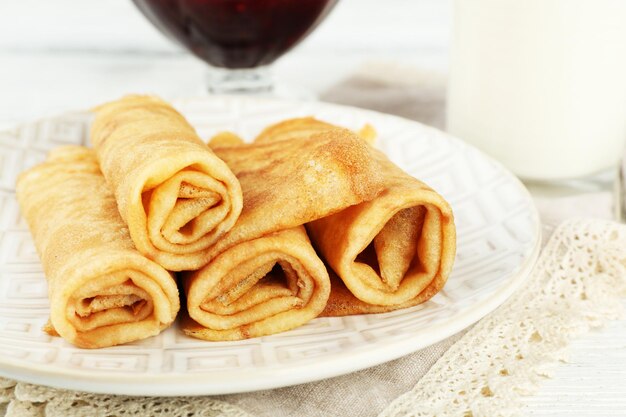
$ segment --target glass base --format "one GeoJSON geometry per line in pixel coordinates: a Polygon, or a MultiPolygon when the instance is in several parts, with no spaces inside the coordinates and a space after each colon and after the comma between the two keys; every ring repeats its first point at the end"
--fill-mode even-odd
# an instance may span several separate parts
{"type": "Polygon", "coordinates": [[[210,67],[207,76],[207,88],[210,94],[243,95],[249,95],[304,100],[312,100],[317,97],[313,92],[302,87],[287,85],[280,83],[275,83],[271,72],[268,67],[261,67],[249,69],[230,69],[210,67]]]}
{"type": "Polygon", "coordinates": [[[581,194],[607,191],[611,191],[616,177],[616,168],[610,168],[589,176],[575,179],[547,180],[542,181],[522,179],[522,181],[533,195],[540,197],[564,197],[581,194]]]}
{"type": "Polygon", "coordinates": [[[263,67],[248,69],[228,69],[211,67],[207,75],[208,91],[213,94],[265,94],[270,93],[273,89],[273,79],[269,70],[267,67],[263,67]]]}

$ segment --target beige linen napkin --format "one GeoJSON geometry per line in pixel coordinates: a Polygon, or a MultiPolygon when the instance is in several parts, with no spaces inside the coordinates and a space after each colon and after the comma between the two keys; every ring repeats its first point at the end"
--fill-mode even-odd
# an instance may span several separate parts
{"type": "Polygon", "coordinates": [[[378,366],[342,376],[312,383],[272,390],[215,397],[242,408],[257,417],[299,417],[318,416],[323,417],[374,416],[383,410],[395,399],[412,388],[444,353],[462,336],[458,334],[439,343],[402,358],[378,366]]]}

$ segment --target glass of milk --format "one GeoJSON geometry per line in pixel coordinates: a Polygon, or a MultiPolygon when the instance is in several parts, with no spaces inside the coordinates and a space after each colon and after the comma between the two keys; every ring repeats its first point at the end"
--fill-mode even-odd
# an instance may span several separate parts
{"type": "Polygon", "coordinates": [[[448,132],[476,146],[500,161],[521,178],[532,180],[551,180],[579,178],[600,172],[616,165],[622,155],[626,138],[626,0],[455,0],[454,28],[448,98],[448,132]]]}

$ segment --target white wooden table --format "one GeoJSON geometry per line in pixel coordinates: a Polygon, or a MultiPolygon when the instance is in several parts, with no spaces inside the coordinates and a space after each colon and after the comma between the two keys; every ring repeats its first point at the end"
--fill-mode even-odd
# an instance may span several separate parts
{"type": "MultiPolygon", "coordinates": [[[[79,109],[132,92],[151,92],[170,98],[204,94],[205,65],[172,45],[147,23],[128,0],[22,0],[18,1],[0,0],[0,128],[74,109],[79,109]]],[[[275,65],[275,76],[281,81],[302,86],[319,94],[350,74],[366,61],[386,59],[446,71],[452,12],[450,0],[341,0],[336,9],[311,37],[275,65]]],[[[553,379],[547,380],[539,394],[527,400],[527,414],[535,416],[626,416],[626,321],[619,321],[600,332],[593,333],[572,344],[570,363],[559,367],[553,379]]],[[[599,208],[569,207],[570,213],[608,216],[610,200],[605,195],[599,208]]],[[[550,201],[539,199],[544,208],[550,201]]],[[[557,210],[556,217],[568,214],[557,210]]]]}

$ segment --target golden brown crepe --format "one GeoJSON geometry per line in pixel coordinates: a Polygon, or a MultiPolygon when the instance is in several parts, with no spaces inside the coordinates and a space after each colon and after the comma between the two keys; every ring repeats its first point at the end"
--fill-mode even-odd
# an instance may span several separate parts
{"type": "Polygon", "coordinates": [[[368,145],[347,130],[334,129],[312,137],[278,143],[240,144],[235,135],[223,133],[210,142],[216,154],[225,161],[237,176],[242,186],[244,198],[244,208],[235,226],[209,250],[211,262],[197,272],[182,275],[190,319],[183,321],[184,332],[192,336],[210,340],[230,340],[267,335],[299,326],[318,315],[325,307],[330,288],[327,270],[312,247],[302,224],[374,197],[376,193],[378,177],[371,174],[368,145]]]}
{"type": "Polygon", "coordinates": [[[190,274],[185,281],[188,313],[194,320],[187,319],[182,323],[185,334],[207,340],[236,340],[272,334],[297,327],[316,317],[324,308],[330,292],[330,284],[327,270],[312,247],[303,226],[298,226],[241,243],[225,251],[200,270],[190,274]]]}
{"type": "Polygon", "coordinates": [[[98,107],[91,132],[91,138],[103,173],[116,198],[120,213],[129,228],[131,236],[138,250],[167,269],[176,271],[196,269],[207,264],[206,250],[218,241],[233,226],[241,211],[242,197],[240,185],[231,171],[201,140],[186,120],[171,106],[158,98],[143,96],[130,96],[98,107]]]}
{"type": "Polygon", "coordinates": [[[237,144],[226,140],[227,146],[218,145],[221,139],[212,145],[216,155],[226,162],[241,184],[244,198],[244,206],[236,225],[212,246],[207,250],[207,257],[211,259],[236,244],[260,237],[269,233],[285,230],[337,212],[350,206],[374,198],[382,189],[382,177],[376,172],[377,164],[371,157],[371,147],[353,133],[345,129],[332,129],[309,137],[296,140],[278,142],[237,144]]]}
{"type": "MultiPolygon", "coordinates": [[[[419,304],[430,298],[442,288],[451,270],[455,255],[456,239],[452,212],[448,203],[437,193],[422,182],[407,174],[390,161],[380,152],[369,146],[367,172],[361,172],[363,176],[378,176],[376,196],[307,224],[309,235],[317,251],[342,280],[346,287],[335,284],[324,315],[340,315],[387,311],[419,304]]],[[[302,118],[285,121],[266,129],[257,139],[262,143],[286,143],[295,140],[305,140],[312,131],[321,136],[334,126],[311,118],[302,118]]]]}
{"type": "Polygon", "coordinates": [[[50,334],[56,332],[71,343],[84,348],[96,348],[116,345],[153,336],[172,323],[179,309],[178,291],[172,275],[160,266],[140,254],[134,247],[127,228],[117,210],[115,198],[109,190],[100,171],[93,151],[83,147],[72,146],[57,149],[50,154],[47,161],[24,173],[18,178],[17,195],[22,213],[29,226],[48,281],[50,305],[50,334]]]}

